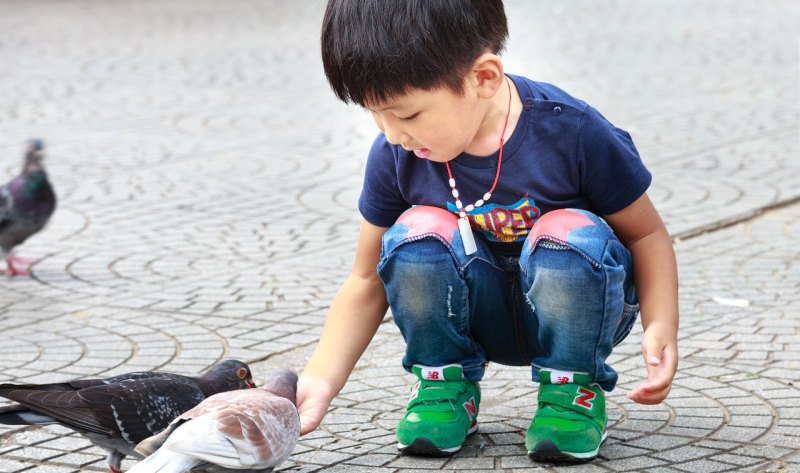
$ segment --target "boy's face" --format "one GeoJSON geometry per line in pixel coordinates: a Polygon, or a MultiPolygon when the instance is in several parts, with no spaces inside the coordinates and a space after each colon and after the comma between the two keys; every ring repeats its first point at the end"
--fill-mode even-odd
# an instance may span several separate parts
{"type": "Polygon", "coordinates": [[[446,88],[428,90],[412,89],[407,93],[378,104],[368,104],[368,109],[371,113],[379,129],[384,133],[391,144],[401,145],[405,149],[413,152],[417,157],[437,162],[446,162],[452,160],[464,151],[469,151],[483,119],[485,109],[481,107],[481,100],[467,87],[463,97],[446,88]]]}

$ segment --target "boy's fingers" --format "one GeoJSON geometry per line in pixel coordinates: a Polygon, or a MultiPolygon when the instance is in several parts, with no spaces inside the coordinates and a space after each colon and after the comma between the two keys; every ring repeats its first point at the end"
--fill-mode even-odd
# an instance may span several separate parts
{"type": "Polygon", "coordinates": [[[304,435],[314,430],[318,424],[315,419],[303,418],[302,415],[300,421],[301,425],[300,434],[304,435]]]}
{"type": "Polygon", "coordinates": [[[670,388],[670,384],[664,385],[657,383],[646,382],[630,391],[627,395],[628,398],[638,403],[645,404],[657,404],[664,400],[669,392],[670,388]]]}
{"type": "Polygon", "coordinates": [[[322,417],[313,409],[311,409],[306,412],[302,411],[300,413],[301,435],[304,435],[316,429],[319,425],[322,417]]]}
{"type": "Polygon", "coordinates": [[[671,376],[666,369],[657,369],[660,367],[652,367],[648,366],[648,380],[635,388],[628,393],[628,398],[637,402],[645,404],[655,404],[664,400],[671,389],[671,376]]]}
{"type": "Polygon", "coordinates": [[[628,399],[640,404],[650,405],[654,404],[658,404],[662,402],[666,397],[667,393],[664,392],[650,393],[632,392],[627,395],[628,399]]]}
{"type": "Polygon", "coordinates": [[[671,369],[670,355],[667,349],[662,349],[663,351],[655,353],[648,351],[646,344],[643,343],[642,352],[647,372],[647,380],[627,393],[628,398],[638,403],[645,404],[657,404],[663,401],[666,397],[671,389],[671,385],[673,373],[671,369]]]}

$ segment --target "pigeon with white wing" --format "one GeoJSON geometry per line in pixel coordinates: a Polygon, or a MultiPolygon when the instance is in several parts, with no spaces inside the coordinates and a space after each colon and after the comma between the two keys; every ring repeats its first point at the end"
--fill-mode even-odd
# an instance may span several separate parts
{"type": "Polygon", "coordinates": [[[127,473],[180,473],[192,471],[220,472],[227,471],[262,471],[274,468],[289,457],[297,443],[300,432],[300,422],[296,404],[297,374],[289,371],[280,371],[264,386],[254,389],[221,393],[210,397],[176,419],[161,433],[143,441],[136,448],[137,453],[148,456],[127,473]]]}

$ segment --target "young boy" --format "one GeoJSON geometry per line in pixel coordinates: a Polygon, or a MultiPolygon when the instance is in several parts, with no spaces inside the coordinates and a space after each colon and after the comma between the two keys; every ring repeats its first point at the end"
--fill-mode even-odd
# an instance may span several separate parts
{"type": "Polygon", "coordinates": [[[477,430],[481,381],[487,362],[532,366],[532,379],[539,383],[537,412],[526,434],[526,447],[533,461],[582,462],[595,457],[606,434],[605,392],[613,390],[618,375],[605,361],[614,346],[628,334],[640,310],[644,329],[642,348],[648,379],[627,395],[640,404],[659,404],[668,394],[677,366],[677,270],[670,237],[646,193],[651,180],[627,132],[610,125],[597,111],[552,85],[506,74],[499,56],[508,32],[501,0],[330,0],[322,25],[322,58],[327,77],[338,98],[368,108],[380,131],[370,151],[359,204],[362,220],[354,267],[333,301],[322,336],[300,379],[297,396],[304,434],[316,428],[374,335],[389,306],[407,345],[402,365],[416,377],[405,415],[397,425],[398,448],[406,453],[444,455],[458,451],[468,434],[477,430]]]}

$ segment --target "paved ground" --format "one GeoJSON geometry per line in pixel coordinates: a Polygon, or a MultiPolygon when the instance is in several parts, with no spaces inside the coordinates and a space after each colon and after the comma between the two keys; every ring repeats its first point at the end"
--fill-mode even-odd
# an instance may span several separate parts
{"type": "MultiPolygon", "coordinates": [[[[250,361],[259,380],[281,364],[301,369],[319,333],[329,302],[350,265],[358,217],[355,205],[366,151],[376,130],[366,114],[335,102],[322,76],[317,42],[322,2],[189,0],[95,2],[88,0],[8,0],[0,4],[0,175],[9,177],[18,170],[23,140],[39,135],[49,142],[48,168],[61,201],[49,228],[28,242],[19,253],[38,259],[33,278],[0,279],[0,382],[45,382],[147,369],[195,373],[224,357],[250,361]]],[[[800,343],[800,93],[798,54],[800,7],[795,1],[561,1],[507,1],[512,37],[505,59],[509,71],[556,83],[593,104],[618,125],[631,131],[656,181],[650,192],[675,238],[681,273],[681,366],[672,394],[663,405],[647,407],[628,402],[623,393],[642,378],[637,329],[613,357],[621,376],[620,388],[610,395],[611,436],[597,461],[569,471],[715,472],[720,471],[800,471],[800,356],[789,348],[800,343]]],[[[481,430],[454,459],[423,459],[396,456],[393,433],[411,379],[398,366],[403,343],[390,320],[383,327],[320,430],[304,438],[285,468],[294,471],[404,471],[438,469],[481,471],[568,470],[533,466],[524,455],[522,433],[534,411],[535,386],[527,381],[527,369],[492,366],[485,380],[481,430]]],[[[65,428],[0,428],[0,472],[64,472],[104,471],[101,452],[65,428]]]]}

